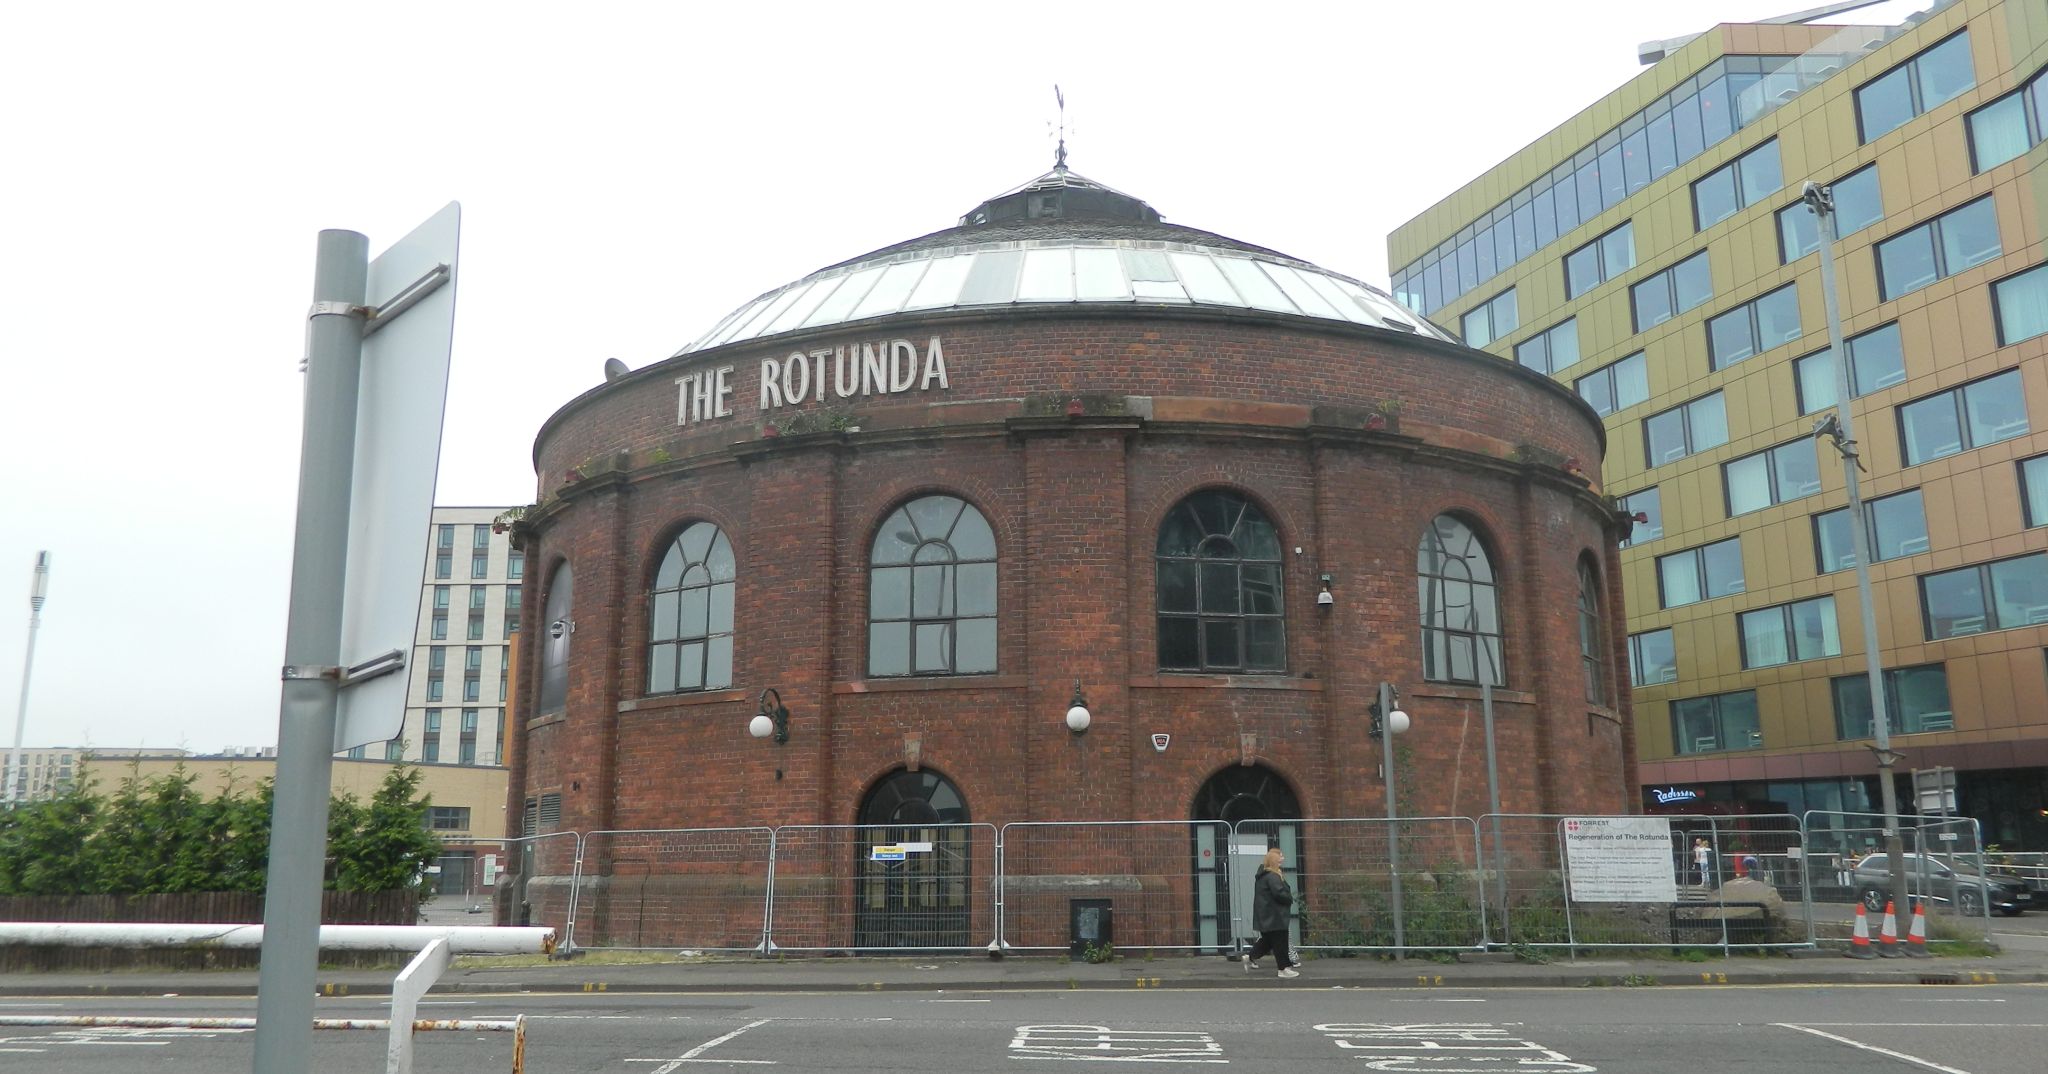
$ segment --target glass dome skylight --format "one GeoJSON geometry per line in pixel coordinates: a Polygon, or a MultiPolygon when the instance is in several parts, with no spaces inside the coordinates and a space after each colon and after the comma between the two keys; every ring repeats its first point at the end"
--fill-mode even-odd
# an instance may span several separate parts
{"type": "Polygon", "coordinates": [[[1240,245],[1209,233],[1162,224],[1157,213],[1144,203],[1061,168],[989,201],[963,216],[960,227],[824,270],[755,299],[677,354],[901,313],[1067,303],[1218,307],[1298,315],[1410,332],[1446,341],[1456,340],[1398,304],[1390,295],[1300,261],[1240,245]]]}

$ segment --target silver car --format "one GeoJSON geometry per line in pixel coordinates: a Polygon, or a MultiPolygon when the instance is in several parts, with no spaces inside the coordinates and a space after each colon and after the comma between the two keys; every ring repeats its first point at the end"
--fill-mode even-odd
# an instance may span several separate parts
{"type": "MultiPolygon", "coordinates": [[[[1964,916],[1981,916],[1987,907],[2013,917],[2032,907],[2032,895],[2021,878],[2005,874],[1980,872],[1973,864],[1932,855],[1906,853],[1903,861],[1909,896],[1952,906],[1964,916]]],[[[1860,901],[1870,912],[1881,912],[1892,893],[1887,855],[1875,852],[1855,864],[1853,874],[1860,901]]]]}

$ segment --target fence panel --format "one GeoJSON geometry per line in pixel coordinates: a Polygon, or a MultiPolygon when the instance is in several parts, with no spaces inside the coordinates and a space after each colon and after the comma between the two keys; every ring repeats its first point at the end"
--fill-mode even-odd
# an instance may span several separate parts
{"type": "Polygon", "coordinates": [[[578,875],[574,943],[577,947],[631,950],[760,951],[766,936],[774,836],[768,827],[732,828],[593,831],[583,836],[582,864],[578,875]]]}
{"type": "Polygon", "coordinates": [[[1235,948],[1228,896],[1229,826],[1222,822],[1170,821],[1121,822],[1018,822],[1002,827],[999,901],[1002,945],[1014,950],[1065,950],[1078,940],[1125,948],[1222,951],[1235,948]],[[1099,911],[1109,910],[1109,935],[1087,930],[1103,921],[1099,911]]]}
{"type": "Polygon", "coordinates": [[[770,950],[865,952],[980,950],[997,942],[998,832],[993,824],[783,826],[776,829],[768,933],[770,950]]]}
{"type": "Polygon", "coordinates": [[[1343,953],[1400,949],[1475,949],[1486,945],[1485,910],[1477,857],[1479,847],[1476,823],[1468,817],[1242,821],[1234,827],[1238,837],[1253,835],[1286,852],[1284,870],[1297,895],[1294,942],[1303,949],[1343,953]]]}
{"type": "Polygon", "coordinates": [[[1573,898],[1567,843],[1569,822],[1584,819],[1557,815],[1488,815],[1479,821],[1492,943],[1546,947],[1662,946],[1671,945],[1809,946],[1813,936],[1812,906],[1802,895],[1807,846],[1799,819],[1788,815],[1700,816],[1674,815],[1627,819],[1665,822],[1673,900],[1597,901],[1573,898]]]}
{"type": "Polygon", "coordinates": [[[565,831],[503,840],[505,855],[495,889],[497,905],[496,922],[503,925],[555,927],[563,950],[573,950],[575,910],[576,874],[582,855],[582,833],[565,831]]]}
{"type": "MultiPolygon", "coordinates": [[[[1921,905],[1927,915],[1929,939],[1983,939],[1989,930],[1989,915],[2004,901],[2008,876],[2017,887],[2025,887],[2025,881],[1989,864],[1981,842],[1981,829],[1974,818],[1901,817],[1900,832],[1906,867],[1908,897],[1921,905]]],[[[1814,869],[1815,900],[1843,904],[1844,915],[1859,901],[1870,914],[1881,914],[1894,891],[1884,845],[1884,816],[1877,814],[1814,810],[1805,817],[1820,862],[1814,869]]],[[[1911,907],[1898,907],[1897,925],[1902,939],[1910,928],[1911,907]]],[[[1874,917],[1870,923],[1874,935],[1880,924],[1874,917]]]]}

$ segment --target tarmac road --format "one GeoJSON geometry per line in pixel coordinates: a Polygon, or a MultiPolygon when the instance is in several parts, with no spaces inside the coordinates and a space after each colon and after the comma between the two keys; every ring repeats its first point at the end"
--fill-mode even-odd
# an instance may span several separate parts
{"type": "MultiPolygon", "coordinates": [[[[1952,1074],[2038,1074],[2048,1027],[2048,987],[2038,985],[1689,987],[1348,989],[1261,976],[1241,988],[1110,992],[692,993],[466,995],[428,998],[421,1017],[480,1019],[525,1015],[529,1021],[528,1071],[667,1074],[711,1065],[729,1070],[937,1072],[1019,1070],[1018,1063],[1079,1062],[1101,1069],[1134,1062],[1172,1069],[1233,1068],[1256,1071],[1366,1071],[1683,1074],[1742,1066],[1782,1074],[1835,1074],[1927,1070],[1952,1074]]],[[[246,1071],[253,1052],[249,1033],[0,1027],[0,1069],[52,1074],[146,1074],[246,1071]]],[[[113,1014],[248,1017],[254,1000],[229,997],[88,998],[16,997],[0,998],[0,1015],[113,1014]]],[[[421,1033],[416,1071],[470,1074],[510,1070],[510,1041],[504,1034],[421,1033]]],[[[309,1071],[381,1071],[384,1038],[375,1032],[316,1033],[309,1071]]],[[[319,1017],[380,1017],[382,1002],[366,997],[319,1000],[319,1017]]]]}

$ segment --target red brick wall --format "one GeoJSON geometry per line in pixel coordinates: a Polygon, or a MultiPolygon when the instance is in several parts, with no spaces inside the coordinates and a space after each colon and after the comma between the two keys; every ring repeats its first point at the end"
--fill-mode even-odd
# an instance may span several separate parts
{"type": "MultiPolygon", "coordinates": [[[[640,372],[579,399],[552,418],[536,448],[544,497],[521,531],[540,578],[565,557],[577,572],[569,707],[563,717],[528,721],[517,793],[561,792],[565,829],[852,823],[868,787],[915,753],[960,788],[976,821],[1188,818],[1199,786],[1219,769],[1251,759],[1284,775],[1311,817],[1380,816],[1385,807],[1365,711],[1381,679],[1400,685],[1415,728],[1401,739],[1403,815],[1479,815],[1488,805],[1478,690],[1422,682],[1414,550],[1431,517],[1457,511],[1485,537],[1499,579],[1509,685],[1496,693],[1502,805],[1508,812],[1612,811],[1631,804],[1625,634],[1609,511],[1597,491],[1602,428],[1590,410],[1556,384],[1484,354],[1387,332],[1277,318],[1086,311],[906,318],[851,338],[844,332],[705,354],[640,372]],[[1285,546],[1288,674],[1232,677],[1158,674],[1154,639],[1153,546],[1160,517],[1185,494],[1216,485],[1240,490],[1267,511],[1285,546]],[[929,491],[965,497],[989,519],[999,546],[999,673],[958,679],[867,680],[867,557],[877,526],[903,500],[929,491]],[[669,539],[700,518],[722,526],[738,557],[735,689],[708,694],[644,698],[647,590],[669,539]],[[851,401],[857,432],[762,438],[753,377],[760,358],[849,339],[928,338],[943,337],[952,388],[851,401]],[[1605,587],[1609,704],[1584,699],[1577,626],[1577,561],[1590,556],[1605,587]],[[674,375],[688,368],[735,364],[734,416],[676,428],[674,375]],[[759,689],[775,686],[794,717],[786,746],[746,735],[759,689]],[[1086,735],[1070,735],[1061,720],[1077,678],[1096,718],[1086,735]],[[1366,429],[1362,411],[1387,398],[1402,401],[1397,432],[1366,429]],[[1103,413],[1102,396],[1145,396],[1133,414],[1103,413]],[[1317,574],[1333,575],[1334,608],[1316,608],[1317,574]],[[1088,415],[1047,404],[1086,392],[1088,415]],[[1167,753],[1151,748],[1152,732],[1173,734],[1167,753]]],[[[538,689],[537,644],[523,653],[522,688],[538,689]]],[[[530,637],[546,599],[540,592],[525,604],[530,637]]]]}

